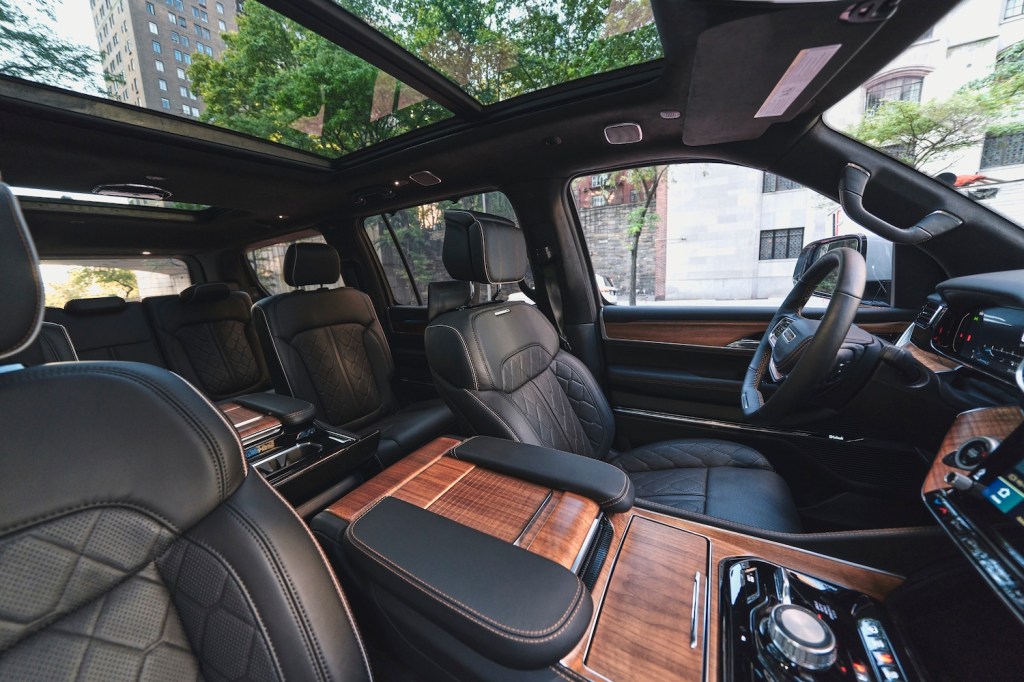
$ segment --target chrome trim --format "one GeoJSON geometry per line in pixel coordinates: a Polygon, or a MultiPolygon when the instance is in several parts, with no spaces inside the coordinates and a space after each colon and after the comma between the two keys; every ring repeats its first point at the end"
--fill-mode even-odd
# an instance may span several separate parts
{"type": "Polygon", "coordinates": [[[690,636],[690,648],[693,649],[697,647],[698,639],[698,612],[700,593],[700,580],[701,574],[698,570],[694,576],[691,610],[691,618],[690,625],[691,629],[690,636]]]}
{"type": "MultiPolygon", "coordinates": [[[[251,467],[257,467],[262,464],[286,455],[291,452],[309,444],[306,442],[301,442],[279,451],[274,452],[259,460],[251,462],[251,467]]],[[[318,452],[322,452],[323,450],[322,446],[318,446],[318,452]]]]}
{"type": "Polygon", "coordinates": [[[1018,367],[1015,373],[1015,381],[1018,388],[1024,394],[1024,362],[1018,363],[1018,367]]]}
{"type": "Polygon", "coordinates": [[[232,424],[237,428],[256,422],[266,416],[261,414],[246,420],[232,424]]]}
{"type": "Polygon", "coordinates": [[[250,445],[266,437],[270,437],[278,435],[282,430],[282,426],[273,426],[266,429],[253,433],[240,441],[246,446],[250,445]]]}
{"type": "Polygon", "coordinates": [[[595,518],[578,554],[575,559],[570,569],[573,574],[577,574],[584,560],[598,530],[600,522],[604,514],[600,514],[595,518]]]}
{"type": "Polygon", "coordinates": [[[543,502],[539,506],[521,532],[511,544],[518,546],[522,539],[530,529],[544,510],[553,495],[553,491],[549,491],[543,502]]]}
{"type": "Polygon", "coordinates": [[[719,429],[811,438],[828,440],[832,442],[854,443],[864,440],[863,438],[847,438],[833,434],[827,434],[804,431],[769,428],[703,418],[656,412],[634,408],[616,407],[612,411],[620,415],[642,417],[697,425],[715,429],[719,429]]]}

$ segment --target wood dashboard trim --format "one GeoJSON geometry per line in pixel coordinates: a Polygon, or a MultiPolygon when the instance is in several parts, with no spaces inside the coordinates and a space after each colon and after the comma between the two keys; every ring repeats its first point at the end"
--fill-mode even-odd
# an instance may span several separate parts
{"type": "MultiPolygon", "coordinates": [[[[722,347],[743,339],[761,339],[767,330],[767,321],[701,320],[640,320],[628,322],[603,322],[606,339],[621,341],[637,341],[695,346],[722,347]]],[[[857,326],[871,334],[884,335],[902,334],[911,323],[904,321],[892,322],[866,322],[857,326]]]]}
{"type": "Polygon", "coordinates": [[[961,413],[955,419],[941,444],[929,470],[922,488],[922,494],[951,487],[944,480],[946,475],[951,472],[967,473],[966,471],[943,463],[943,458],[959,449],[969,439],[982,436],[1003,439],[1015,430],[1024,420],[1024,414],[1017,406],[1001,406],[1003,407],[981,408],[961,413]]]}

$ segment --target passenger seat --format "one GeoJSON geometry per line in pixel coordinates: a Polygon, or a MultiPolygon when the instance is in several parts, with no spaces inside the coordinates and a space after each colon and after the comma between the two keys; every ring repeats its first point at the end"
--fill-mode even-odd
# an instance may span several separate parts
{"type": "Polygon", "coordinates": [[[251,298],[243,291],[232,291],[226,283],[205,283],[189,287],[177,295],[150,297],[143,301],[157,336],[157,340],[170,369],[184,378],[213,400],[221,400],[239,395],[264,391],[270,386],[268,371],[259,350],[259,344],[251,324],[251,298]]]}
{"type": "Polygon", "coordinates": [[[68,300],[63,309],[46,307],[45,317],[47,321],[59,324],[66,328],[80,360],[112,360],[133,361],[166,367],[141,303],[128,301],[116,296],[68,300]]]}
{"type": "MultiPolygon", "coordinates": [[[[401,409],[391,389],[394,365],[386,339],[369,297],[356,289],[343,287],[335,289],[301,290],[275,295],[257,302],[253,310],[254,320],[276,391],[314,403],[320,421],[361,434],[380,429],[381,437],[377,457],[382,469],[454,427],[454,416],[441,400],[422,401],[401,409]]],[[[340,277],[340,263],[337,251],[327,244],[299,243],[289,246],[284,259],[284,280],[292,287],[334,284],[340,277]]]]}

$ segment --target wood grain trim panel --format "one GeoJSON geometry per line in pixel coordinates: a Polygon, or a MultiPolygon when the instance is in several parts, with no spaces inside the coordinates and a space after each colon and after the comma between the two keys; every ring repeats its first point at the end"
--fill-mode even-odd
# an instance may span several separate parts
{"type": "Polygon", "coordinates": [[[275,432],[280,429],[282,425],[279,419],[270,415],[263,414],[234,403],[223,403],[218,406],[238,433],[240,438],[243,442],[259,434],[275,432]]]}
{"type": "Polygon", "coordinates": [[[641,517],[634,517],[618,553],[608,587],[605,593],[585,664],[587,668],[613,680],[689,680],[700,679],[704,673],[704,620],[705,590],[709,544],[706,538],[641,517]],[[699,573],[699,581],[696,648],[690,648],[694,577],[699,573]]]}
{"type": "MultiPolygon", "coordinates": [[[[704,675],[704,680],[718,680],[719,639],[718,624],[718,605],[719,565],[725,559],[731,557],[747,557],[760,558],[836,584],[860,591],[881,600],[904,581],[902,577],[773,542],[641,509],[634,508],[630,512],[608,516],[614,530],[612,548],[623,542],[624,533],[632,518],[644,518],[706,537],[711,542],[709,596],[711,608],[707,634],[707,662],[704,675]]],[[[562,659],[562,665],[589,679],[604,679],[601,675],[588,669],[583,662],[595,628],[600,615],[600,610],[592,622],[590,632],[570,654],[562,659]]],[[[612,561],[608,561],[600,573],[592,591],[596,603],[602,603],[614,567],[612,561]]],[[[626,675],[615,682],[644,679],[626,675]]]]}
{"type": "Polygon", "coordinates": [[[326,510],[350,523],[362,511],[386,495],[390,494],[417,476],[458,444],[460,440],[449,438],[438,438],[412,453],[332,504],[326,510]]]}
{"type": "Polygon", "coordinates": [[[877,335],[897,336],[903,334],[910,325],[911,321],[888,321],[884,322],[874,322],[856,323],[856,326],[872,334],[877,335]]]}
{"type": "Polygon", "coordinates": [[[950,487],[943,480],[949,472],[955,471],[967,473],[963,470],[948,466],[941,461],[945,456],[957,450],[968,440],[975,437],[987,436],[1003,440],[1024,421],[1024,415],[1018,407],[1012,406],[1003,407],[983,408],[962,413],[957,416],[947,433],[929,470],[922,488],[923,493],[950,487]]]}
{"type": "Polygon", "coordinates": [[[551,499],[527,530],[518,544],[522,547],[534,553],[545,557],[566,568],[571,569],[584,544],[594,521],[600,513],[599,506],[593,501],[574,493],[553,491],[551,499]]]}
{"type": "Polygon", "coordinates": [[[904,346],[918,362],[933,372],[942,372],[951,370],[961,366],[954,361],[920,348],[911,342],[904,346]]]}
{"type": "MultiPolygon", "coordinates": [[[[552,491],[548,488],[460,462],[458,463],[474,468],[426,508],[430,511],[456,522],[506,541],[512,544],[525,532],[541,508],[548,500],[552,491]]],[[[450,458],[444,458],[432,467],[433,469],[449,461],[458,462],[450,458]]]]}
{"type": "Polygon", "coordinates": [[[681,320],[683,321],[662,321],[604,322],[605,336],[611,340],[644,341],[651,342],[720,347],[724,347],[735,341],[746,338],[762,338],[767,328],[767,322],[762,322],[681,320]]]}

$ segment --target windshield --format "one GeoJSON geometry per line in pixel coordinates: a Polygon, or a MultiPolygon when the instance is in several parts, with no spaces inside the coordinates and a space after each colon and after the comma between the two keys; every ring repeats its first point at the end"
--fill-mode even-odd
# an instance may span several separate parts
{"type": "Polygon", "coordinates": [[[826,113],[825,123],[935,178],[1018,223],[1024,225],[1024,3],[1019,0],[966,0],[900,55],[826,113]]]}

